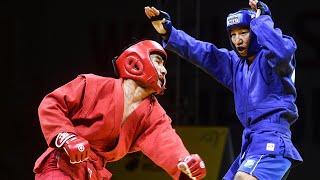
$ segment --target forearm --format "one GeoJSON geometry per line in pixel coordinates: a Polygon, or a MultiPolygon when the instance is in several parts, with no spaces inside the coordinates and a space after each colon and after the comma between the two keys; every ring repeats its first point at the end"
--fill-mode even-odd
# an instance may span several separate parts
{"type": "Polygon", "coordinates": [[[170,137],[174,140],[170,142],[168,141],[169,144],[162,144],[161,142],[161,146],[157,146],[157,141],[154,143],[149,144],[150,148],[144,146],[141,151],[148,157],[156,164],[163,169],[174,179],[178,179],[181,173],[177,166],[180,160],[189,155],[189,153],[185,148],[182,143],[176,141],[174,137],[170,137]]]}
{"type": "Polygon", "coordinates": [[[217,48],[212,44],[207,42],[201,41],[200,41],[185,33],[184,31],[178,30],[173,27],[169,37],[168,41],[163,41],[163,46],[167,49],[175,53],[184,59],[201,66],[202,67],[204,66],[206,61],[208,61],[209,55],[211,60],[211,61],[215,61],[215,57],[211,57],[209,54],[214,52],[214,48],[217,48]]]}
{"type": "Polygon", "coordinates": [[[79,111],[82,106],[82,101],[85,99],[84,94],[86,85],[85,77],[79,77],[59,88],[50,93],[46,96],[44,98],[41,102],[38,109],[39,120],[40,122],[41,128],[47,143],[50,147],[52,145],[52,141],[58,133],[63,132],[70,132],[74,134],[75,130],[70,118],[77,112],[79,111]]]}
{"type": "Polygon", "coordinates": [[[297,47],[295,41],[290,37],[282,34],[282,33],[280,29],[276,29],[274,28],[274,24],[270,16],[264,15],[262,15],[255,19],[251,22],[251,28],[256,35],[259,43],[261,45],[265,48],[269,50],[281,60],[290,60],[292,55],[293,55],[297,47]]]}
{"type": "Polygon", "coordinates": [[[42,102],[39,107],[38,114],[39,112],[39,119],[42,131],[47,143],[49,146],[53,146],[56,135],[61,132],[70,132],[74,133],[76,131],[75,130],[70,120],[67,116],[67,109],[65,109],[51,98],[50,97],[46,97],[42,102]]]}
{"type": "Polygon", "coordinates": [[[174,129],[172,129],[170,122],[171,122],[169,118],[158,119],[160,120],[153,119],[150,125],[139,138],[136,143],[137,148],[135,148],[140,150],[156,164],[167,172],[171,176],[175,179],[179,178],[180,172],[177,167],[179,160],[190,154],[184,146],[183,143],[179,137],[176,133],[174,129]]]}
{"type": "Polygon", "coordinates": [[[168,42],[163,44],[165,48],[176,53],[181,57],[200,67],[204,71],[213,77],[219,82],[231,90],[232,90],[233,64],[234,63],[230,53],[228,50],[223,48],[219,49],[213,44],[197,40],[182,31],[173,28],[168,42]]]}

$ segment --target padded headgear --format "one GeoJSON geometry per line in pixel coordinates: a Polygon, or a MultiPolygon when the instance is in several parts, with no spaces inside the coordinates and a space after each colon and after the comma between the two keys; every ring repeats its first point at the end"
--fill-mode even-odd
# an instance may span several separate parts
{"type": "Polygon", "coordinates": [[[124,79],[131,79],[136,81],[140,85],[144,87],[150,87],[155,90],[157,94],[161,94],[165,88],[165,81],[160,88],[158,84],[159,77],[157,71],[154,66],[150,57],[151,54],[159,54],[165,61],[167,57],[166,52],[160,44],[154,41],[150,40],[143,40],[131,46],[123,51],[121,55],[113,60],[114,69],[116,73],[120,77],[124,79]]]}
{"type": "Polygon", "coordinates": [[[227,17],[226,27],[228,32],[230,42],[232,47],[236,53],[240,56],[240,55],[234,45],[231,40],[230,33],[233,27],[246,27],[250,29],[250,40],[248,49],[248,53],[246,57],[253,55],[255,55],[259,50],[260,52],[261,46],[257,41],[257,37],[256,36],[250,28],[250,24],[251,22],[255,17],[256,12],[250,9],[242,9],[234,13],[230,13],[227,17]]]}

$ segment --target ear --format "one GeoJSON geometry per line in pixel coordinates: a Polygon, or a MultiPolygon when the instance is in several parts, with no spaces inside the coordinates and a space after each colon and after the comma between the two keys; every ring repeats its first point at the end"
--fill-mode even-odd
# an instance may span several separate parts
{"type": "Polygon", "coordinates": [[[143,63],[135,57],[134,56],[130,56],[126,58],[125,63],[125,67],[126,71],[134,75],[141,75],[143,72],[143,63]]]}

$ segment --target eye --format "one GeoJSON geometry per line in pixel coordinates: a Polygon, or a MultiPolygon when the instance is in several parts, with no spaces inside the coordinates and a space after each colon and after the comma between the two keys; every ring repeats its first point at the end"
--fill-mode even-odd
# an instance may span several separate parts
{"type": "Polygon", "coordinates": [[[164,59],[161,55],[157,54],[153,54],[150,56],[155,66],[164,66],[164,60],[162,59],[164,59]]]}
{"type": "Polygon", "coordinates": [[[163,64],[163,60],[161,56],[159,55],[157,55],[156,58],[156,62],[159,64],[163,64]]]}
{"type": "Polygon", "coordinates": [[[236,35],[234,34],[233,35],[232,34],[230,38],[232,39],[230,40],[235,40],[236,39],[236,35]]]}
{"type": "Polygon", "coordinates": [[[249,33],[249,31],[242,31],[241,34],[245,34],[249,33]]]}

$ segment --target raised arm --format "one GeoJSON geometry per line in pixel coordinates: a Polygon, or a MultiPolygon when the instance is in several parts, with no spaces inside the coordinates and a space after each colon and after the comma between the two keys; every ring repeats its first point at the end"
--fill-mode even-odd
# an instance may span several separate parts
{"type": "Polygon", "coordinates": [[[251,28],[257,36],[258,41],[265,49],[269,50],[271,55],[278,57],[272,60],[277,60],[278,62],[273,63],[279,63],[284,61],[288,62],[292,59],[295,52],[297,48],[296,44],[292,37],[282,34],[282,31],[279,29],[274,27],[274,23],[272,19],[270,10],[267,5],[260,1],[254,0],[249,0],[249,4],[253,10],[254,8],[257,12],[256,18],[251,22],[251,28]]]}
{"type": "Polygon", "coordinates": [[[235,52],[231,52],[224,48],[218,49],[214,44],[198,40],[190,36],[184,32],[180,30],[175,29],[172,25],[171,20],[169,14],[163,11],[158,10],[153,7],[145,7],[145,12],[146,16],[150,19],[153,26],[157,32],[163,39],[163,46],[167,49],[175,53],[184,59],[189,61],[199,67],[210,75],[217,79],[221,83],[227,87],[232,91],[232,86],[234,58],[231,56],[236,56],[235,52]]]}

